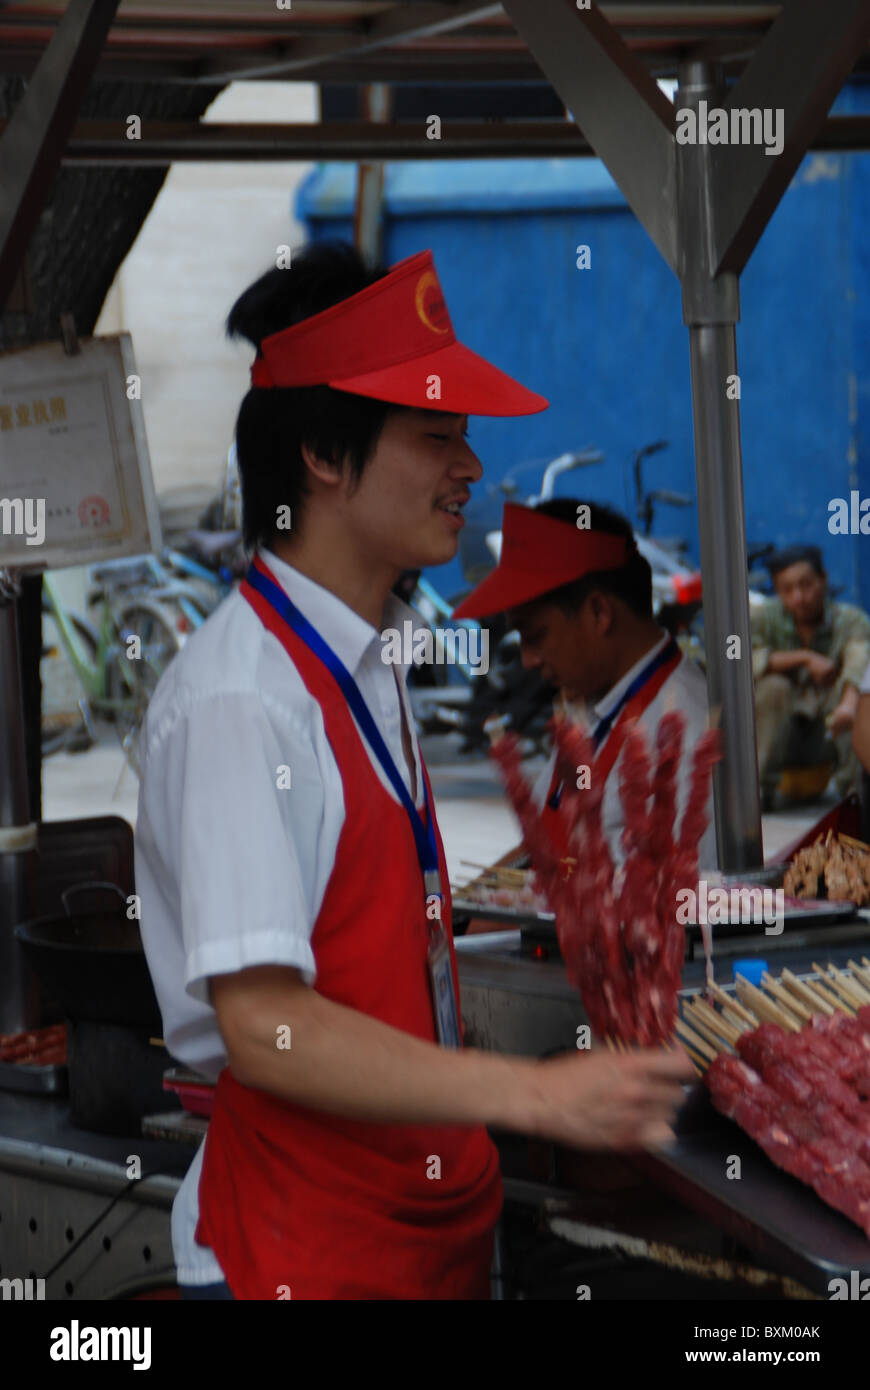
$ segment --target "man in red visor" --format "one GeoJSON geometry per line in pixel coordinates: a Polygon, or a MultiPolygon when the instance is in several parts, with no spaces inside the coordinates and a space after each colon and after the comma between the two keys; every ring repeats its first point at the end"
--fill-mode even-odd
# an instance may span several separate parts
{"type": "Polygon", "coordinates": [[[194,635],[163,676],[147,712],[136,843],[142,930],[171,1055],[218,1081],[209,1131],[174,1202],[171,1233],[184,1297],[255,1299],[487,1299],[493,1235],[501,1204],[500,1165],[486,1125],[594,1148],[628,1148],[663,1139],[689,1069],[685,1059],[658,1054],[619,1058],[574,1055],[542,1062],[463,1049],[447,875],[428,779],[413,730],[403,668],[386,659],[382,633],[414,615],[391,593],[401,572],[447,561],[456,554],[463,507],[483,469],[465,437],[469,414],[522,415],[547,403],[457,341],[430,252],[386,270],[369,270],[351,247],[314,245],[252,285],[232,310],[228,328],[257,348],[251,389],[241,404],[236,431],[247,547],[254,555],[245,581],[194,635]]]}
{"type": "MultiPolygon", "coordinates": [[[[624,859],[618,767],[624,737],[633,719],[639,719],[651,739],[664,711],[677,708],[686,718],[684,748],[691,749],[708,724],[707,685],[702,673],[653,618],[651,568],[637,549],[630,522],[606,506],[558,498],[532,509],[509,503],[505,505],[500,564],[459,606],[453,616],[481,618],[504,611],[520,635],[524,666],[537,669],[547,681],[562,688],[576,718],[588,728],[598,751],[591,775],[605,780],[602,821],[615,863],[624,859]]],[[[535,788],[535,797],[559,842],[561,792],[553,756],[535,788]]],[[[711,792],[708,809],[709,824],[699,848],[699,866],[713,869],[718,863],[711,792]]],[[[678,809],[681,813],[688,791],[690,760],[684,755],[679,774],[678,809]]]]}

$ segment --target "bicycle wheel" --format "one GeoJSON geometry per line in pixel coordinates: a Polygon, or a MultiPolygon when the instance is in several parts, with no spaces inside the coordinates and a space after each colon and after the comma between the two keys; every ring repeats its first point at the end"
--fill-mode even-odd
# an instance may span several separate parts
{"type": "Polygon", "coordinates": [[[119,606],[114,615],[117,629],[118,651],[116,672],[110,671],[110,676],[116,674],[124,688],[115,723],[115,727],[128,760],[138,775],[140,771],[138,752],[139,735],[148,704],[160,678],[183,644],[183,639],[177,628],[175,614],[170,608],[154,600],[139,598],[119,606]],[[129,638],[139,638],[139,656],[128,657],[129,638]]]}
{"type": "MultiPolygon", "coordinates": [[[[43,651],[40,664],[40,676],[42,692],[41,731],[42,757],[49,757],[65,748],[74,741],[82,745],[93,741],[80,704],[88,700],[62,642],[58,627],[48,603],[42,605],[42,629],[43,651]]],[[[90,664],[96,661],[97,639],[90,626],[75,613],[68,616],[90,664]]]]}

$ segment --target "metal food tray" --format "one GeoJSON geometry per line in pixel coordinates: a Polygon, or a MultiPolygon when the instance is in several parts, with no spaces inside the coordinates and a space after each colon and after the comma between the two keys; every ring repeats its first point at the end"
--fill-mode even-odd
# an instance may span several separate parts
{"type": "Polygon", "coordinates": [[[538,913],[528,910],[524,911],[452,897],[452,910],[455,915],[468,915],[475,918],[502,923],[507,927],[537,926],[551,928],[555,928],[555,913],[538,913]]]}
{"type": "Polygon", "coordinates": [[[34,1064],[7,1062],[0,1062],[0,1090],[37,1094],[64,1095],[68,1093],[68,1063],[34,1064]]]}
{"type": "MultiPolygon", "coordinates": [[[[785,934],[791,929],[839,924],[851,920],[857,916],[857,904],[850,902],[843,902],[824,899],[795,899],[786,902],[783,927],[785,934]]],[[[717,937],[730,937],[755,934],[765,929],[762,922],[742,922],[738,920],[712,924],[714,942],[717,937]]],[[[689,922],[686,926],[687,934],[694,940],[700,939],[702,935],[701,924],[689,922]]],[[[735,883],[729,886],[736,889],[739,885],[735,883]]],[[[746,883],[746,887],[758,886],[746,883]]]]}
{"type": "Polygon", "coordinates": [[[829,1298],[828,1280],[837,1277],[848,1279],[853,1269],[861,1276],[870,1275],[870,1242],[852,1221],[823,1202],[812,1189],[773,1164],[749,1136],[715,1109],[703,1084],[696,1084],[675,1123],[676,1140],[666,1148],[633,1157],[632,1161],[660,1186],[729,1233],[768,1265],[795,1279],[812,1291],[829,1298]],[[741,1158],[741,1178],[726,1178],[726,1157],[735,1154],[741,1158]]]}
{"type": "MultiPolygon", "coordinates": [[[[519,928],[524,927],[555,928],[555,914],[548,912],[538,913],[513,909],[454,897],[451,904],[454,914],[500,923],[507,927],[519,928]]],[[[801,907],[786,906],[784,929],[840,924],[853,919],[857,914],[857,904],[823,899],[800,900],[801,907]]],[[[754,934],[758,932],[761,923],[735,921],[713,924],[714,938],[754,934]]],[[[686,923],[687,936],[699,940],[702,934],[700,924],[686,923]]]]}

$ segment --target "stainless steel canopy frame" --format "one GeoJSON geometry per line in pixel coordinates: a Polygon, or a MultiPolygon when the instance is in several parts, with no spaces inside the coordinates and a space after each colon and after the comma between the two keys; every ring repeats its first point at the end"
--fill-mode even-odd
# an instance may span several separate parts
{"type": "Polygon", "coordinates": [[[745,531],[736,342],[740,274],[836,94],[870,35],[870,8],[865,0],[793,0],[784,7],[733,87],[727,91],[719,68],[705,53],[682,62],[673,106],[598,8],[579,8],[574,0],[505,0],[504,8],[682,286],[683,316],[689,332],[701,564],[703,580],[709,703],[722,728],[724,754],[713,781],[720,868],[730,872],[759,867],[763,860],[748,603],[745,531]],[[759,108],[782,112],[782,149],[774,156],[761,144],[676,143],[677,110],[698,107],[702,100],[728,111],[759,108]]]}

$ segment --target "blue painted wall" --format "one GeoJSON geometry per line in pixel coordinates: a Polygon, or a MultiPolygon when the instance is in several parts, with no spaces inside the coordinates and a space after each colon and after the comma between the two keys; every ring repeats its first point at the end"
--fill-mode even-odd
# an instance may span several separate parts
{"type": "MultiPolygon", "coordinates": [[[[431,246],[457,331],[462,340],[550,399],[550,409],[538,416],[507,420],[472,419],[469,436],[487,471],[477,493],[524,460],[543,462],[566,449],[595,444],[605,452],[605,464],[568,475],[558,489],[632,509],[626,464],[632,450],[657,438],[669,439],[672,447],[645,464],[646,483],[695,494],[687,330],[682,323],[679,287],[599,160],[407,162],[387,167],[385,260],[391,262],[431,246]],[[591,270],[577,270],[575,248],[582,242],[591,247],[591,270]]],[[[870,303],[870,243],[870,155],[814,154],[806,157],[743,274],[738,338],[747,535],[750,541],[811,541],[822,546],[831,578],[847,597],[870,607],[870,569],[864,537],[832,537],[827,530],[829,500],[855,487],[870,498],[870,303]]],[[[351,237],[355,166],[320,165],[299,190],[297,210],[313,237],[351,237]]],[[[659,534],[684,535],[698,557],[695,508],[659,510],[655,529],[659,534]]],[[[832,108],[842,113],[870,110],[870,84],[850,84],[832,108]]],[[[463,587],[458,561],[431,576],[446,594],[463,587]]]]}

